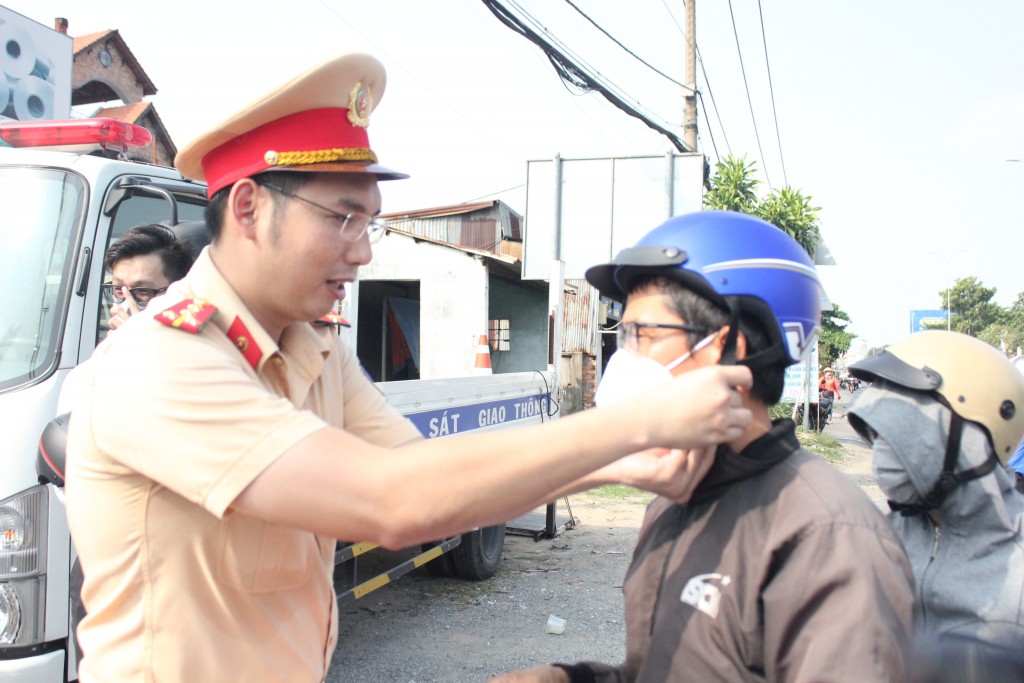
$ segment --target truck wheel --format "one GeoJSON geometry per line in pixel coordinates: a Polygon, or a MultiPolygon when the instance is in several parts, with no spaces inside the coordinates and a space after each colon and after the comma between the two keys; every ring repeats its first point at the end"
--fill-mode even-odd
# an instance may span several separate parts
{"type": "Polygon", "coordinates": [[[455,569],[459,578],[474,580],[481,580],[489,578],[494,575],[500,561],[503,549],[506,524],[499,525],[483,528],[464,534],[461,543],[452,552],[455,569]]]}
{"type": "MultiPolygon", "coordinates": [[[[453,558],[453,553],[458,549],[456,548],[438,557],[422,566],[421,569],[431,576],[438,578],[449,578],[456,577],[457,573],[453,558]]],[[[439,544],[437,543],[425,543],[421,545],[421,552],[425,552],[439,544]]]]}

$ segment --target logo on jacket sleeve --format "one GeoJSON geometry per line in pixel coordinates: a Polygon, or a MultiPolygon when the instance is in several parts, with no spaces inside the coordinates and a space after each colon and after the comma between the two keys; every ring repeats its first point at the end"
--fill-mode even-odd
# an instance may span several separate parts
{"type": "Polygon", "coordinates": [[[731,582],[731,576],[716,573],[709,573],[695,576],[690,579],[683,588],[680,598],[681,602],[692,606],[713,618],[717,617],[721,596],[721,587],[727,587],[731,582]]]}

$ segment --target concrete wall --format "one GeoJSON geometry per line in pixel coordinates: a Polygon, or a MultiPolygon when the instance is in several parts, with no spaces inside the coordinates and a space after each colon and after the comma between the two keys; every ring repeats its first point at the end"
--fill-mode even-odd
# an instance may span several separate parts
{"type": "Polygon", "coordinates": [[[548,324],[548,292],[527,288],[518,283],[492,276],[490,280],[489,319],[508,319],[510,323],[510,349],[506,351],[491,351],[492,367],[495,373],[547,370],[548,324]]]}
{"type": "MultiPolygon", "coordinates": [[[[374,257],[372,263],[360,269],[359,280],[420,281],[420,379],[435,379],[472,375],[479,337],[487,334],[488,308],[488,270],[483,259],[443,246],[426,242],[417,242],[411,237],[390,233],[374,246],[374,257]]],[[[358,309],[357,305],[359,284],[355,282],[351,291],[351,300],[343,304],[343,314],[354,326],[345,335],[352,347],[359,332],[358,309]]],[[[367,334],[379,334],[379,330],[363,331],[367,334]]]]}

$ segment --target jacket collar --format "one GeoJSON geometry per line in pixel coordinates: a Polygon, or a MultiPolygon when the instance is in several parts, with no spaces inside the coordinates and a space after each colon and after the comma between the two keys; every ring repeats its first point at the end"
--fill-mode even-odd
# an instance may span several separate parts
{"type": "Polygon", "coordinates": [[[714,464],[695,490],[690,502],[695,503],[716,498],[727,488],[734,483],[756,475],[769,469],[799,449],[800,445],[795,433],[795,425],[791,420],[783,418],[774,422],[771,430],[749,444],[741,453],[737,453],[725,444],[720,445],[716,451],[714,464]]]}

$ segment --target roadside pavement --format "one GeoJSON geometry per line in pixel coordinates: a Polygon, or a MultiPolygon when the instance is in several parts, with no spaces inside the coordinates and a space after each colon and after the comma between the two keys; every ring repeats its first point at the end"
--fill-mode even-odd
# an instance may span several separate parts
{"type": "Polygon", "coordinates": [[[835,438],[843,447],[845,454],[844,461],[838,466],[840,470],[852,478],[872,501],[884,511],[889,511],[883,494],[874,481],[872,474],[872,450],[869,444],[862,439],[850,425],[846,417],[847,409],[853,402],[858,393],[844,392],[842,398],[836,401],[833,408],[833,416],[830,423],[826,425],[823,433],[835,438]]]}

